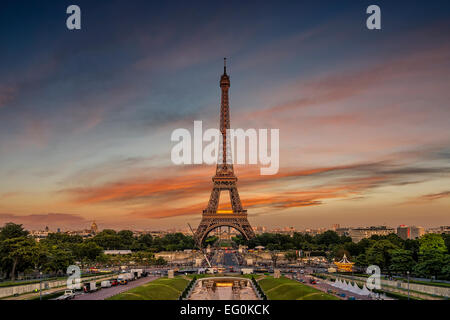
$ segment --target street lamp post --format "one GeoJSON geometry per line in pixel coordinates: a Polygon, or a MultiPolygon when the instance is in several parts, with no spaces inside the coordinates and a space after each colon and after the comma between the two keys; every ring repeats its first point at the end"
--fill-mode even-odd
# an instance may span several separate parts
{"type": "Polygon", "coordinates": [[[40,272],[40,283],[39,281],[40,285],[39,287],[40,295],[39,293],[40,299],[41,301],[42,299],[42,272],[40,272]]]}
{"type": "Polygon", "coordinates": [[[409,278],[410,273],[411,272],[407,271],[408,285],[408,300],[410,300],[410,276],[409,278]]]}

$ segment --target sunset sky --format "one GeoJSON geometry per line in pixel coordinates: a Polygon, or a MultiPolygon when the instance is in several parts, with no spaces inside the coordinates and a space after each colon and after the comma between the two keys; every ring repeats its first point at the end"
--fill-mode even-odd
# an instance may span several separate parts
{"type": "Polygon", "coordinates": [[[72,229],[88,227],[94,219],[101,228],[152,230],[197,225],[209,199],[215,166],[201,165],[175,166],[170,159],[172,130],[179,128],[193,129],[193,120],[202,120],[204,127],[218,127],[220,102],[219,78],[222,72],[223,57],[228,57],[228,72],[231,78],[230,99],[231,127],[236,128],[275,128],[280,130],[280,169],[277,175],[261,176],[257,165],[235,167],[241,199],[253,226],[309,228],[324,227],[337,223],[348,226],[416,224],[426,227],[450,224],[450,1],[444,1],[256,1],[62,1],[2,1],[0,18],[0,224],[12,221],[33,229],[51,228],[72,229]],[[66,27],[66,7],[71,4],[80,5],[82,14],[82,30],[70,32],[66,27]],[[382,30],[367,30],[365,9],[373,3],[381,6],[382,30]]]}

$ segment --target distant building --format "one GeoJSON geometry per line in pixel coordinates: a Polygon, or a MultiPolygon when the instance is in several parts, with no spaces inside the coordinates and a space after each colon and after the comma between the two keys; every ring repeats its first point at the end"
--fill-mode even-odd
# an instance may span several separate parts
{"type": "Polygon", "coordinates": [[[450,234],[450,226],[442,226],[435,228],[431,228],[427,230],[428,233],[445,234],[450,234]]]}
{"type": "Polygon", "coordinates": [[[397,234],[400,238],[404,240],[411,239],[415,239],[419,238],[425,234],[426,233],[424,228],[420,226],[413,226],[401,225],[397,227],[397,234]]]}
{"type": "Polygon", "coordinates": [[[419,238],[425,234],[425,229],[423,227],[419,226],[411,226],[410,229],[410,239],[415,239],[419,238]]]}
{"type": "Polygon", "coordinates": [[[93,235],[94,233],[94,235],[98,233],[98,227],[95,221],[93,221],[91,225],[91,226],[90,230],[93,235]]]}
{"type": "Polygon", "coordinates": [[[385,236],[395,232],[395,229],[390,227],[384,226],[370,226],[372,227],[353,228],[348,231],[348,236],[350,236],[351,237],[353,242],[358,242],[361,240],[365,238],[369,238],[374,235],[385,236]]]}
{"type": "Polygon", "coordinates": [[[411,230],[409,226],[403,225],[401,225],[397,227],[397,234],[400,238],[404,240],[409,239],[411,239],[411,230]]]}
{"type": "Polygon", "coordinates": [[[267,232],[267,230],[265,226],[256,226],[254,227],[253,228],[253,229],[256,235],[257,234],[261,234],[267,232]]]}
{"type": "Polygon", "coordinates": [[[104,254],[109,255],[123,255],[130,254],[133,252],[130,250],[104,250],[104,254]]]}
{"type": "Polygon", "coordinates": [[[49,227],[46,227],[45,231],[31,231],[30,234],[33,238],[35,238],[38,242],[43,239],[47,238],[49,233],[48,228],[49,227]]]}
{"type": "Polygon", "coordinates": [[[304,232],[305,233],[310,235],[313,236],[323,233],[329,229],[325,228],[311,229],[307,228],[309,229],[305,229],[304,232]]]}
{"type": "Polygon", "coordinates": [[[331,230],[335,231],[340,228],[340,224],[334,224],[331,226],[331,230]]]}
{"type": "Polygon", "coordinates": [[[340,236],[349,236],[349,234],[350,228],[346,227],[340,228],[340,227],[335,229],[336,233],[340,236]]]}

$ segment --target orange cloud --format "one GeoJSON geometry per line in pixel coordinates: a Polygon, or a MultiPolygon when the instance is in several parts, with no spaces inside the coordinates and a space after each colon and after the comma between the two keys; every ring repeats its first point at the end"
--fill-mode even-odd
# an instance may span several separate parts
{"type": "Polygon", "coordinates": [[[446,198],[449,198],[450,196],[450,191],[445,191],[443,192],[427,194],[417,197],[403,204],[417,204],[429,202],[446,198]]]}
{"type": "MultiPolygon", "coordinates": [[[[323,200],[355,197],[368,190],[393,180],[388,176],[374,174],[378,164],[358,164],[343,166],[314,168],[299,170],[282,170],[275,176],[261,176],[257,167],[235,167],[239,179],[238,185],[241,195],[241,201],[247,209],[255,208],[280,209],[318,205],[323,204],[323,200]],[[300,184],[303,177],[314,178],[317,183],[316,187],[309,187],[299,191],[302,187],[294,184],[300,184]],[[336,181],[331,185],[321,182],[322,175],[337,175],[336,181]],[[367,171],[364,176],[352,176],[359,171],[367,171]],[[271,188],[270,192],[264,192],[265,188],[271,188]],[[273,191],[283,188],[285,191],[273,191]]],[[[212,166],[184,166],[157,170],[167,176],[163,178],[154,176],[136,179],[127,179],[94,187],[65,189],[61,191],[71,196],[73,202],[82,205],[102,205],[109,206],[112,202],[124,205],[131,204],[139,208],[128,212],[131,217],[162,218],[198,214],[206,207],[212,186],[211,177],[215,170],[212,166]]]]}

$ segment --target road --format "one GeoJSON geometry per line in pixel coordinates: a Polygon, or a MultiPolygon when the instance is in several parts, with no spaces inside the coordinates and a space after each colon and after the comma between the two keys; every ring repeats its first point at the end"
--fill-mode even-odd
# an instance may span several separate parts
{"type": "Polygon", "coordinates": [[[225,266],[231,266],[236,267],[234,266],[239,266],[239,265],[235,256],[234,253],[224,253],[223,261],[225,266]]]}
{"type": "Polygon", "coordinates": [[[144,277],[128,283],[127,285],[119,285],[114,287],[108,288],[103,288],[97,292],[91,293],[84,293],[76,296],[73,300],[104,300],[108,298],[121,293],[142,285],[152,281],[159,277],[153,276],[147,276],[149,277],[144,277]]]}
{"type": "MultiPolygon", "coordinates": [[[[38,292],[32,292],[24,294],[18,296],[3,298],[5,300],[29,300],[33,298],[37,297],[41,294],[38,292]]],[[[66,286],[60,286],[62,287],[58,287],[47,289],[42,291],[43,295],[54,293],[60,291],[63,295],[65,288],[66,290],[66,286]]],[[[113,275],[107,275],[107,276],[95,279],[95,281],[99,281],[111,279],[113,275]]],[[[87,278],[84,278],[83,281],[87,281],[87,278]]]]}
{"type": "MultiPolygon", "coordinates": [[[[339,294],[343,293],[347,296],[345,298],[339,297],[341,299],[346,299],[350,296],[354,297],[358,300],[372,300],[371,298],[367,296],[363,296],[355,294],[349,291],[343,290],[339,288],[333,286],[329,284],[324,280],[319,278],[307,275],[299,275],[299,279],[301,279],[304,281],[303,284],[317,289],[326,293],[327,293],[327,290],[331,290],[338,293],[339,294]],[[317,282],[317,284],[313,284],[315,285],[309,283],[310,278],[314,278],[317,282]]],[[[293,279],[292,275],[287,276],[292,279],[293,279]]]]}

